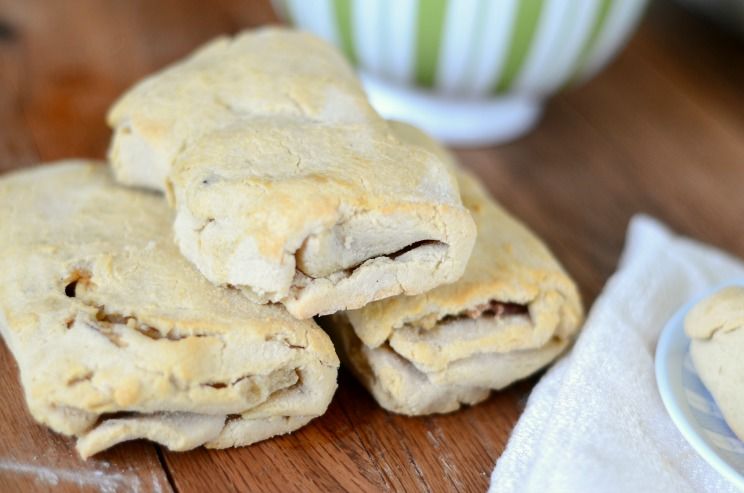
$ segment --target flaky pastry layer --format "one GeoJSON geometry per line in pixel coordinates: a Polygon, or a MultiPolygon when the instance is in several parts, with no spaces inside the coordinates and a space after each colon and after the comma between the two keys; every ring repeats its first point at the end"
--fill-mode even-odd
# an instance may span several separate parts
{"type": "MultiPolygon", "coordinates": [[[[575,284],[541,241],[493,200],[473,176],[461,170],[456,170],[463,201],[476,222],[478,234],[475,246],[463,277],[455,282],[416,296],[397,296],[372,303],[360,309],[332,315],[321,322],[331,333],[339,353],[371,391],[382,406],[390,410],[407,414],[422,414],[453,411],[462,403],[471,404],[485,398],[491,389],[499,389],[540,369],[554,359],[573,339],[583,319],[583,307],[575,284]]],[[[456,169],[453,158],[422,133],[406,125],[394,124],[402,138],[417,142],[439,154],[456,169]]]]}
{"type": "Polygon", "coordinates": [[[182,253],[214,284],[235,286],[257,303],[280,302],[297,318],[362,307],[369,302],[399,294],[417,294],[461,277],[476,235],[473,222],[460,200],[456,180],[440,157],[426,148],[400,139],[388,123],[372,109],[350,66],[334,48],[309,34],[274,27],[214,40],[189,57],[138,83],[113,106],[108,119],[114,134],[109,156],[119,182],[166,191],[176,211],[175,236],[182,253]]]}
{"type": "Polygon", "coordinates": [[[35,419],[56,431],[78,437],[78,451],[85,457],[125,440],[145,437],[179,451],[204,444],[210,447],[246,445],[270,436],[291,431],[324,412],[335,390],[338,361],[329,339],[314,322],[294,320],[281,306],[254,305],[237,291],[219,288],[206,281],[180,254],[171,237],[172,213],[159,194],[125,188],[115,184],[108,169],[99,163],[69,161],[11,174],[0,179],[0,331],[18,364],[28,407],[35,419]]]}

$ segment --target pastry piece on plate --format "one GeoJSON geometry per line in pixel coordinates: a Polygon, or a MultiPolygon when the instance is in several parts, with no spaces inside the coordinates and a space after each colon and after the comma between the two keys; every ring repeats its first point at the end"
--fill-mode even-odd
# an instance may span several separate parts
{"type": "MultiPolygon", "coordinates": [[[[391,411],[413,415],[447,412],[458,409],[461,404],[473,404],[485,399],[491,390],[500,389],[541,369],[561,353],[576,334],[583,317],[582,305],[575,285],[541,241],[490,198],[480,184],[465,171],[458,171],[461,194],[477,225],[478,237],[464,276],[459,281],[416,296],[399,296],[375,302],[362,308],[325,317],[321,323],[331,333],[341,358],[371,392],[380,405],[391,411]]],[[[423,134],[409,126],[394,124],[401,137],[427,146],[447,159],[445,152],[423,134]]]]}
{"type": "Polygon", "coordinates": [[[415,144],[400,141],[386,122],[372,109],[350,66],[334,48],[310,34],[272,27],[214,40],[189,57],[138,83],[113,106],[107,119],[115,132],[109,154],[117,179],[123,183],[166,191],[176,212],[175,237],[182,252],[213,284],[238,287],[257,303],[280,302],[298,319],[362,306],[372,301],[399,294],[417,294],[461,277],[474,242],[475,227],[460,198],[455,177],[437,155],[415,144]]]}
{"type": "Polygon", "coordinates": [[[693,363],[701,379],[715,400],[729,426],[740,439],[744,440],[744,394],[741,389],[744,378],[744,292],[744,286],[731,286],[723,289],[697,304],[688,314],[685,320],[685,332],[692,339],[690,349],[693,363]]]}
{"type": "Polygon", "coordinates": [[[335,390],[338,361],[328,336],[312,321],[297,321],[280,306],[255,305],[237,291],[212,286],[180,253],[171,238],[172,213],[160,195],[115,185],[108,168],[88,162],[70,161],[10,174],[0,180],[0,331],[17,362],[28,407],[35,419],[58,432],[77,437],[77,449],[84,458],[125,440],[144,438],[158,442],[174,450],[186,450],[202,445],[217,448],[245,445],[296,429],[325,412],[335,390]]]}

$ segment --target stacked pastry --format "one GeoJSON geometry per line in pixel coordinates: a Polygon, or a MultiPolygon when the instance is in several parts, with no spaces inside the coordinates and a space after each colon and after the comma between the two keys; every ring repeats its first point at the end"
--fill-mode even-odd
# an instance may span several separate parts
{"type": "Polygon", "coordinates": [[[282,307],[253,304],[237,292],[209,284],[179,252],[170,237],[172,215],[161,196],[115,185],[108,169],[95,163],[69,161],[14,174],[0,180],[0,329],[19,367],[29,409],[36,420],[62,433],[79,437],[78,449],[83,458],[124,440],[145,437],[180,451],[204,444],[212,448],[244,445],[298,428],[324,412],[336,388],[338,361],[328,338],[314,322],[295,320],[282,307]]]}
{"type": "Polygon", "coordinates": [[[108,119],[114,130],[110,159],[117,179],[122,183],[165,191],[176,212],[174,232],[181,251],[214,284],[235,286],[256,303],[280,302],[298,319],[360,307],[372,301],[399,294],[418,294],[444,283],[455,281],[463,272],[474,241],[475,227],[459,196],[456,181],[445,165],[424,148],[398,140],[385,120],[373,111],[350,67],[332,47],[310,35],[278,30],[268,30],[215,40],[184,61],[138,84],[113,107],[108,119]]]}
{"type": "Polygon", "coordinates": [[[324,319],[321,323],[332,335],[340,356],[368,389],[381,406],[391,411],[412,415],[448,412],[458,409],[461,404],[474,404],[485,399],[493,389],[500,389],[539,370],[564,350],[578,330],[583,312],[576,286],[546,248],[533,234],[495,203],[473,176],[457,168],[449,155],[424,134],[410,126],[394,124],[401,138],[429,149],[452,167],[458,179],[463,202],[470,211],[477,225],[477,239],[465,273],[458,281],[416,296],[400,296],[374,302],[360,309],[338,313],[324,319]]]}
{"type": "Polygon", "coordinates": [[[319,314],[337,342],[336,349],[384,408],[411,414],[452,411],[539,369],[567,347],[583,316],[575,286],[539,240],[491,201],[474,179],[456,168],[450,156],[416,129],[385,121],[370,106],[350,67],[332,47],[307,34],[279,29],[266,29],[216,40],[183,61],[139,83],[112,108],[108,120],[114,130],[109,167],[76,160],[12,174],[0,180],[0,331],[18,362],[29,408],[35,419],[58,432],[78,437],[78,451],[85,457],[125,440],[147,438],[177,450],[245,445],[298,428],[325,412],[335,390],[338,360],[329,339],[311,318],[319,314]]]}

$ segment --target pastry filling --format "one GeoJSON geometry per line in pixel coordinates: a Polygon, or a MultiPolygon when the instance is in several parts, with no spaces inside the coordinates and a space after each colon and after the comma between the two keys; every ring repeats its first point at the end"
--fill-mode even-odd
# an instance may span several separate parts
{"type": "Polygon", "coordinates": [[[387,258],[394,260],[405,254],[410,252],[418,248],[431,245],[444,245],[443,243],[435,240],[422,240],[406,246],[392,253],[379,255],[366,259],[362,262],[345,269],[345,273],[349,275],[364,263],[370,260],[373,260],[377,258],[387,258]]]}
{"type": "Polygon", "coordinates": [[[429,239],[425,239],[408,244],[391,252],[381,252],[376,255],[372,255],[365,258],[345,259],[339,257],[331,259],[322,259],[316,258],[311,260],[307,258],[309,253],[304,245],[297,253],[297,270],[303,274],[311,278],[316,278],[325,277],[335,273],[342,273],[346,276],[350,276],[354,271],[370,260],[381,258],[387,258],[391,260],[395,260],[400,257],[417,249],[436,245],[447,246],[446,244],[437,240],[429,239]]]}
{"type": "Polygon", "coordinates": [[[503,318],[513,316],[529,316],[529,311],[527,305],[507,302],[501,302],[491,299],[488,303],[480,304],[470,308],[466,309],[455,315],[448,315],[439,320],[439,323],[446,323],[461,320],[482,318],[503,318]]]}
{"type": "Polygon", "coordinates": [[[462,321],[484,319],[503,319],[509,317],[530,317],[528,305],[490,300],[489,302],[477,305],[463,310],[455,314],[450,314],[440,318],[436,313],[431,314],[412,322],[407,323],[403,326],[415,330],[423,330],[428,331],[438,326],[443,326],[462,321]]]}
{"type": "Polygon", "coordinates": [[[66,296],[70,298],[76,298],[76,290],[79,284],[86,287],[90,285],[92,276],[89,271],[81,269],[75,269],[65,280],[65,286],[64,291],[66,296]]]}

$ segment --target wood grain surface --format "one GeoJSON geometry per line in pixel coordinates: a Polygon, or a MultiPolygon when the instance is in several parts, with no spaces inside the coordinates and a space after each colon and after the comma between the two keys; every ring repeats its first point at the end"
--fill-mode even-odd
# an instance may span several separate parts
{"type": "MultiPolygon", "coordinates": [[[[629,218],[640,211],[657,216],[674,228],[744,256],[742,183],[744,176],[744,43],[673,4],[660,0],[652,6],[637,35],[617,60],[594,81],[551,100],[540,126],[527,137],[501,147],[457,151],[464,163],[480,175],[494,194],[545,239],[579,283],[588,306],[616,266],[629,218]]],[[[127,443],[84,463],[73,452],[72,441],[35,424],[26,411],[15,363],[4,346],[0,350],[0,491],[175,491],[186,492],[257,491],[483,491],[535,380],[524,382],[491,397],[486,403],[449,415],[413,419],[382,412],[352,378],[342,371],[339,390],[326,414],[295,434],[241,449],[174,453],[145,442],[127,443]]],[[[0,0],[0,171],[66,157],[85,156],[103,157],[110,134],[104,123],[105,110],[118,95],[140,77],[180,57],[217,34],[275,21],[269,4],[256,0],[131,0],[0,0]]]]}

